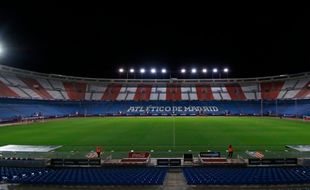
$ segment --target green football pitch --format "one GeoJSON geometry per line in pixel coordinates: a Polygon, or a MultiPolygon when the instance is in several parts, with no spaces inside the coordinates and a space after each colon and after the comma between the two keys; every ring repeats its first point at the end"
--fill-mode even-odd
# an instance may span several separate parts
{"type": "Polygon", "coordinates": [[[242,152],[248,150],[269,151],[285,151],[285,145],[310,145],[310,122],[298,120],[289,120],[276,118],[242,117],[165,117],[123,118],[119,117],[111,118],[95,117],[93,118],[77,118],[54,120],[21,125],[0,127],[0,145],[14,144],[19,145],[60,145],[63,147],[56,151],[79,151],[83,152],[94,150],[96,146],[102,146],[106,152],[127,152],[131,150],[140,151],[165,152],[172,152],[205,151],[209,150],[225,152],[228,145],[232,144],[236,151],[242,152]]]}

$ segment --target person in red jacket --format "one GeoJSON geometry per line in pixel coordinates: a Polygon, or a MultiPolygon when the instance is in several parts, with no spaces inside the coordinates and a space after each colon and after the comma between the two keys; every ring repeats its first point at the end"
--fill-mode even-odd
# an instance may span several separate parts
{"type": "Polygon", "coordinates": [[[96,149],[97,157],[100,158],[100,155],[102,151],[101,147],[97,146],[96,149]]]}
{"type": "Polygon", "coordinates": [[[233,154],[233,150],[232,145],[229,145],[228,148],[228,158],[232,158],[233,154]]]}

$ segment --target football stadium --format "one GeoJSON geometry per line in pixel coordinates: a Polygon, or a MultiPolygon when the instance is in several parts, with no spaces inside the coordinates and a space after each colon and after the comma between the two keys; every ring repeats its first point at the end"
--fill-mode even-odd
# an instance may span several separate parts
{"type": "Polygon", "coordinates": [[[120,10],[116,12],[98,6],[90,8],[61,5],[36,8],[29,5],[22,7],[0,7],[0,190],[25,189],[138,189],[146,190],[243,189],[310,189],[310,104],[309,29],[304,26],[310,21],[307,9],[299,8],[284,13],[277,10],[261,9],[248,11],[236,9],[195,10],[179,13],[169,9],[166,13],[155,8],[145,12],[120,10]]]}
{"type": "Polygon", "coordinates": [[[178,169],[184,174],[187,184],[204,185],[237,184],[297,184],[310,182],[309,161],[310,137],[310,73],[302,73],[294,75],[236,79],[108,79],[86,78],[45,74],[23,70],[1,65],[0,76],[1,92],[0,110],[1,114],[0,143],[2,181],[12,183],[51,184],[126,185],[160,185],[164,183],[165,177],[170,168],[178,169]],[[231,158],[228,157],[227,146],[233,144],[234,152],[231,158]],[[240,172],[240,176],[232,179],[224,175],[234,175],[233,172],[240,172]],[[110,172],[116,175],[115,179],[103,177],[110,172]],[[141,181],[130,176],[141,175],[141,181]],[[84,169],[91,176],[80,174],[84,169]],[[63,178],[54,177],[59,175],[67,175],[63,178]],[[127,172],[128,176],[119,176],[127,172]],[[220,176],[213,177],[213,172],[220,176]]]}

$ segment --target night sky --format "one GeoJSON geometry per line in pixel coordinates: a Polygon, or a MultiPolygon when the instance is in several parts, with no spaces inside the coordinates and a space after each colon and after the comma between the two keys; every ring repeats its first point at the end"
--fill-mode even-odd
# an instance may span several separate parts
{"type": "MultiPolygon", "coordinates": [[[[164,67],[171,71],[173,77],[181,78],[179,72],[182,67],[189,69],[193,67],[200,69],[204,66],[210,70],[214,67],[221,68],[228,67],[231,71],[229,77],[253,77],[296,73],[310,71],[310,37],[310,21],[309,8],[304,6],[280,8],[252,7],[246,9],[241,6],[237,8],[225,7],[196,7],[185,9],[156,8],[152,7],[131,9],[127,8],[111,8],[107,6],[85,6],[51,5],[47,4],[39,6],[0,6],[0,42],[5,49],[4,53],[0,58],[0,64],[41,72],[62,74],[76,76],[109,78],[114,77],[120,77],[117,71],[119,67],[149,68],[153,67],[160,68],[164,67]]],[[[211,77],[211,73],[207,76],[201,75],[200,78],[211,77]]],[[[185,78],[195,77],[189,74],[185,78]]]]}

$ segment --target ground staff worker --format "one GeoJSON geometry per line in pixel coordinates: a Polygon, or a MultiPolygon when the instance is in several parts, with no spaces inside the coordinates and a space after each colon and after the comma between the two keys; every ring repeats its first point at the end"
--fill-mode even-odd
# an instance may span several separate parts
{"type": "Polygon", "coordinates": [[[229,145],[228,148],[228,158],[232,158],[233,154],[233,150],[232,145],[229,145]]]}

